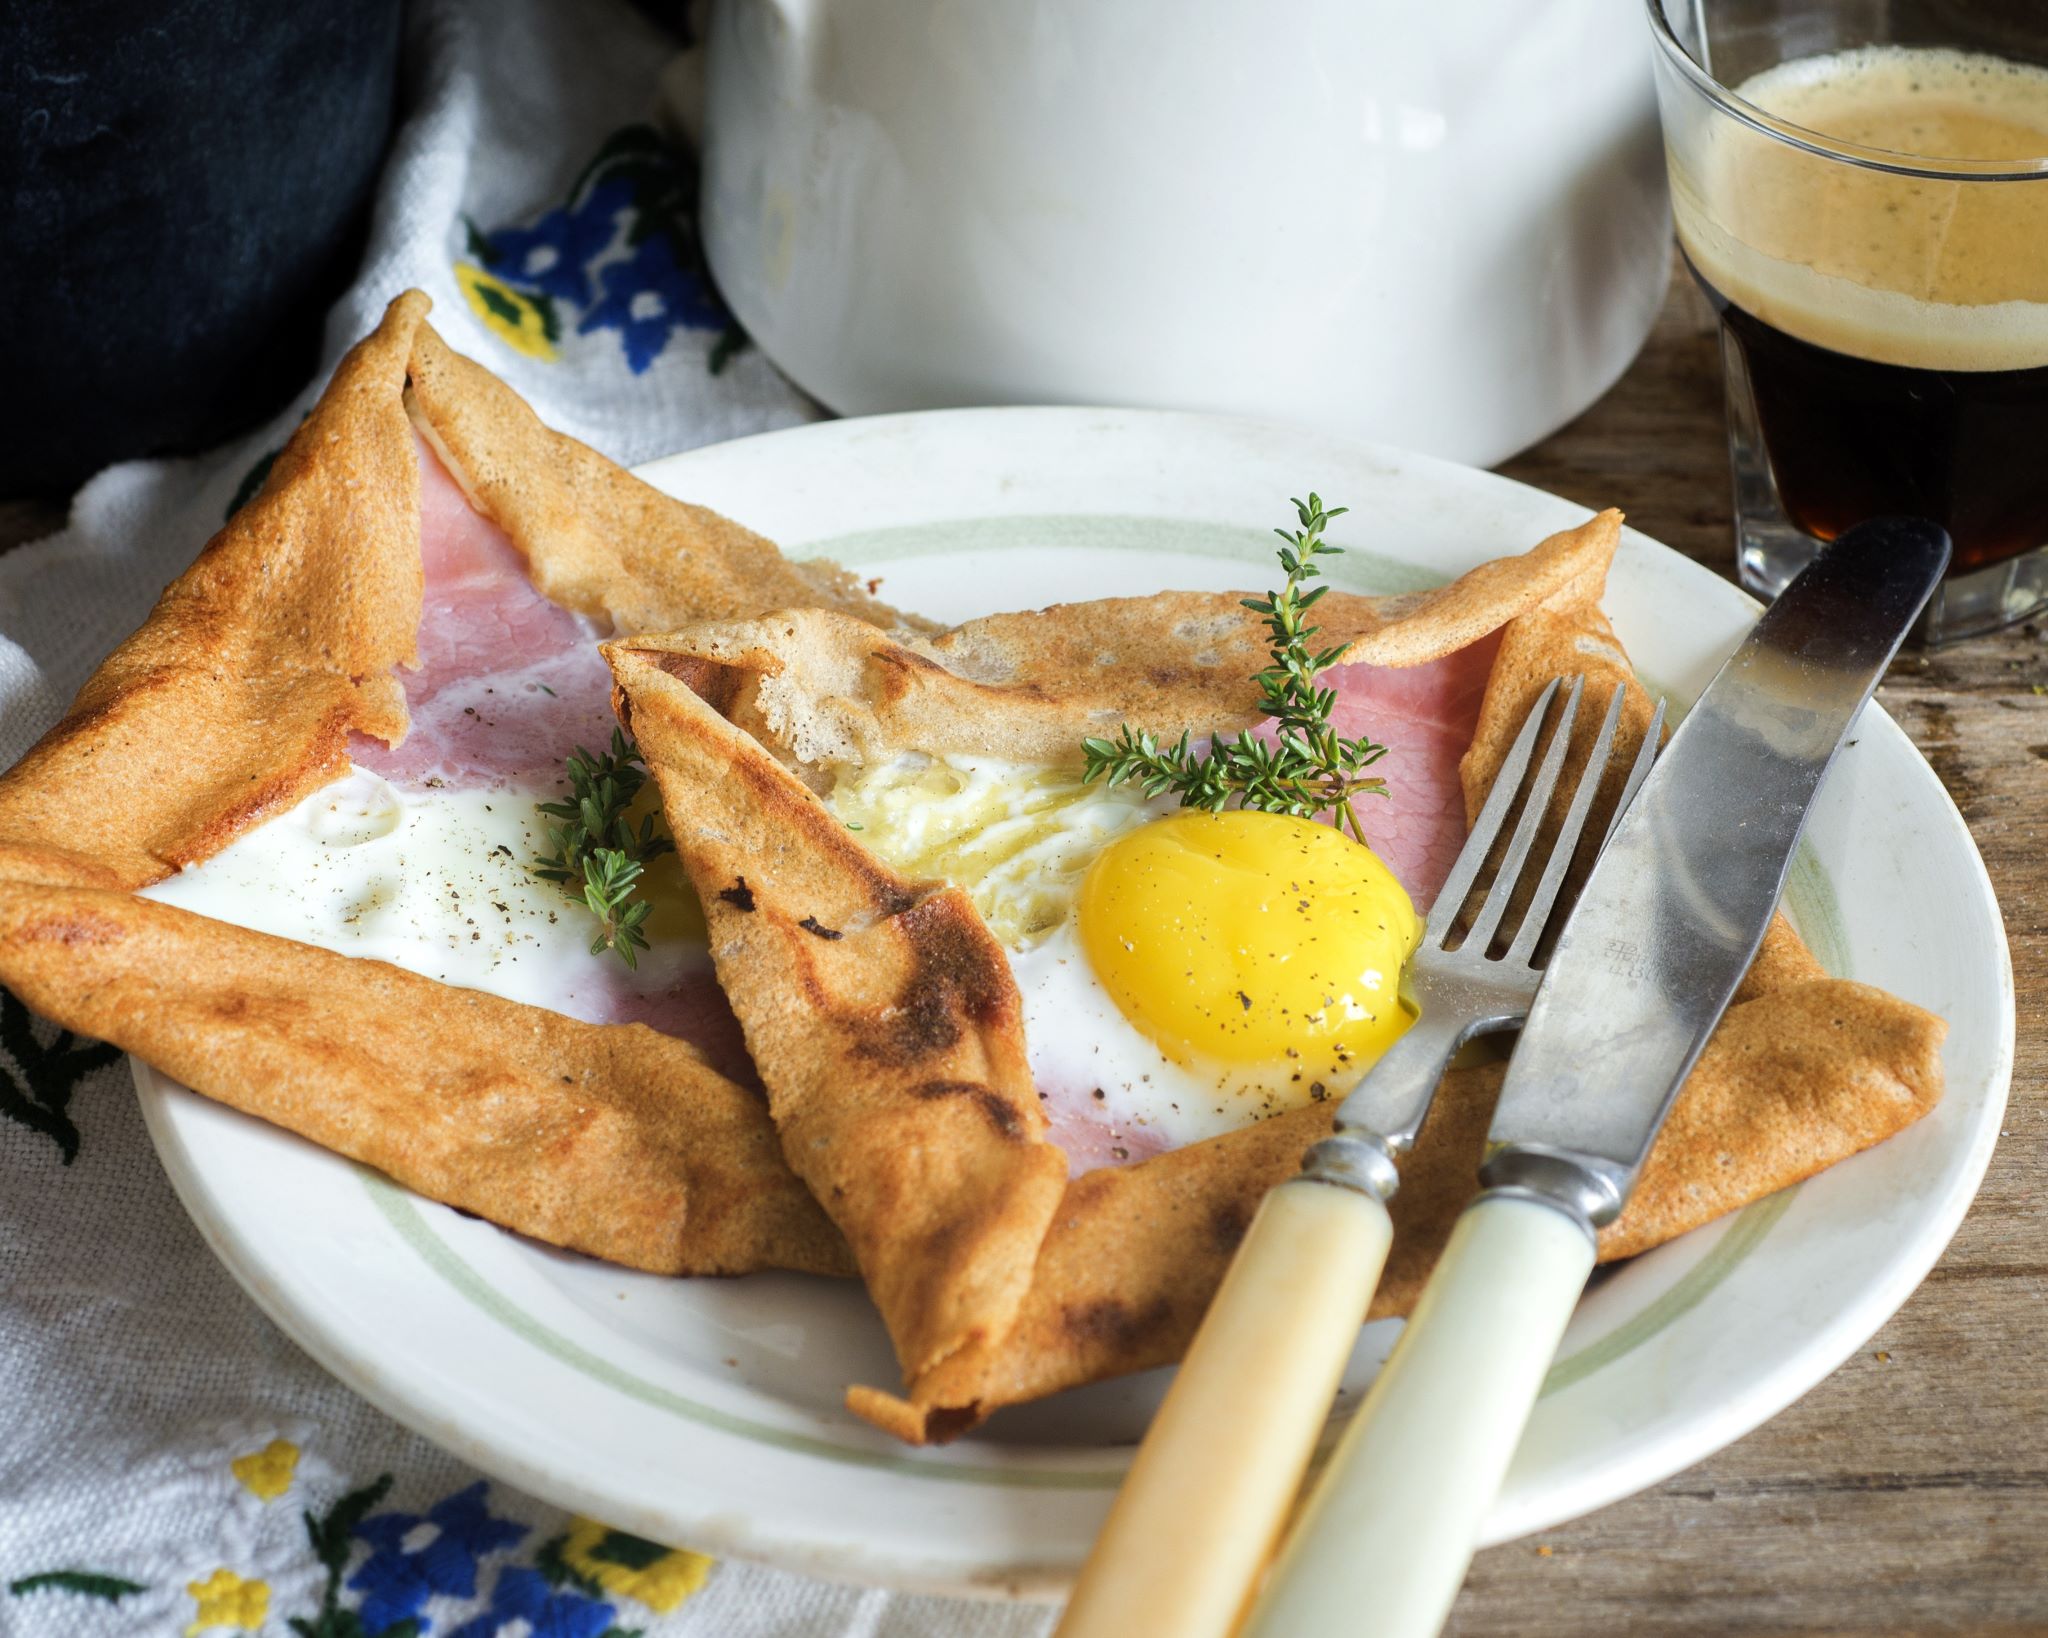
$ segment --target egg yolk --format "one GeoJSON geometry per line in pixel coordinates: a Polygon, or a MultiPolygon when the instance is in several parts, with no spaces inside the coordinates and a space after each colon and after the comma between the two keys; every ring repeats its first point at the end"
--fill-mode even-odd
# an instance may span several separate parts
{"type": "Polygon", "coordinates": [[[1400,972],[1420,937],[1420,922],[1403,887],[1372,850],[1324,824],[1267,812],[1180,812],[1141,826],[1104,849],[1087,872],[1076,906],[1081,943],[1098,978],[1130,1022],[1180,1064],[1270,1065],[1272,1086],[1297,1090],[1303,1100],[1344,1091],[1410,1024],[1413,1015],[1400,998],[1400,972]]]}

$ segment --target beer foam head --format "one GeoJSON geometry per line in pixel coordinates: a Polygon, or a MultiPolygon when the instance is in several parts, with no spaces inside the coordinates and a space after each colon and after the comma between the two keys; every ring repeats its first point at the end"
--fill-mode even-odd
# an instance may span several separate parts
{"type": "Polygon", "coordinates": [[[2012,369],[2048,365],[2048,70],[1982,54],[1927,48],[1875,47],[1789,61],[1744,82],[1736,94],[1778,119],[1843,143],[1899,155],[1902,162],[1993,161],[2021,168],[2043,160],[2041,175],[2022,180],[1897,174],[1843,157],[1819,155],[1730,119],[1716,120],[1698,152],[1673,154],[1674,207],[1681,239],[1698,270],[1730,300],[1801,339],[1861,357],[1936,369],[2012,369]]]}

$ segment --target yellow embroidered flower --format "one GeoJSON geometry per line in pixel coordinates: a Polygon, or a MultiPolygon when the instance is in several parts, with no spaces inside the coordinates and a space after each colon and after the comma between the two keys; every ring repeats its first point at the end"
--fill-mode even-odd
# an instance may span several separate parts
{"type": "Polygon", "coordinates": [[[194,1621],[185,1628],[185,1638],[194,1638],[210,1629],[223,1628],[254,1631],[261,1626],[267,1614],[270,1590],[264,1581],[246,1580],[224,1566],[216,1569],[206,1581],[187,1583],[187,1592],[195,1598],[197,1607],[194,1621]]]}
{"type": "Polygon", "coordinates": [[[237,1457],[231,1463],[232,1474],[244,1487],[263,1501],[272,1501],[283,1495],[291,1484],[300,1453],[295,1444],[283,1439],[275,1439],[262,1449],[237,1457]]]}
{"type": "Polygon", "coordinates": [[[458,283],[474,311],[491,330],[516,351],[533,358],[552,361],[556,355],[553,339],[554,325],[551,304],[512,287],[485,270],[470,263],[457,262],[453,270],[458,283]]]}
{"type": "Polygon", "coordinates": [[[670,1613],[702,1587],[715,1561],[688,1549],[669,1549],[581,1517],[573,1517],[561,1555],[572,1568],[599,1584],[606,1592],[635,1599],[658,1614],[670,1613]]]}

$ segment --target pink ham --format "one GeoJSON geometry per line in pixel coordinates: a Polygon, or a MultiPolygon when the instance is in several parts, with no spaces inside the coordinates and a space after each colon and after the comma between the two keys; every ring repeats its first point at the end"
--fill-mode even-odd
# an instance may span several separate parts
{"type": "MultiPolygon", "coordinates": [[[[1395,668],[1361,664],[1334,668],[1324,676],[1338,694],[1331,722],[1345,738],[1367,737],[1389,748],[1372,770],[1387,781],[1388,795],[1363,797],[1353,805],[1369,843],[1399,879],[1420,912],[1428,912],[1466,837],[1465,806],[1457,767],[1476,730],[1483,696],[1498,645],[1497,633],[1425,665],[1395,668]]],[[[1263,737],[1272,738],[1271,722],[1257,730],[1263,737]]]]}
{"type": "Polygon", "coordinates": [[[399,785],[418,787],[434,781],[471,788],[557,771],[566,752],[578,744],[601,751],[617,724],[610,707],[610,674],[594,643],[600,633],[588,622],[544,599],[527,578],[523,559],[502,531],[472,509],[462,491],[426,446],[419,444],[422,491],[421,539],[425,582],[418,671],[400,672],[412,721],[410,732],[396,749],[360,736],[350,743],[353,761],[399,785]]]}
{"type": "MultiPolygon", "coordinates": [[[[524,560],[503,532],[476,512],[433,453],[421,442],[423,599],[418,670],[399,672],[411,716],[411,729],[397,748],[357,735],[349,745],[352,761],[403,788],[514,788],[508,799],[544,800],[561,792],[564,755],[578,745],[601,752],[617,723],[610,705],[611,678],[591,623],[549,602],[529,582],[524,560]]],[[[555,1001],[559,1011],[592,1023],[641,1022],[698,1046],[721,1072],[751,1085],[755,1080],[738,1025],[711,970],[708,954],[666,987],[649,988],[647,964],[636,974],[609,954],[591,957],[588,970],[555,1001]]]]}
{"type": "Polygon", "coordinates": [[[1133,1164],[1167,1151],[1172,1145],[1152,1127],[1121,1128],[1105,1118],[1088,1094],[1040,1092],[1040,1101],[1048,1120],[1047,1135],[1068,1157],[1070,1178],[1103,1167],[1133,1164]]]}

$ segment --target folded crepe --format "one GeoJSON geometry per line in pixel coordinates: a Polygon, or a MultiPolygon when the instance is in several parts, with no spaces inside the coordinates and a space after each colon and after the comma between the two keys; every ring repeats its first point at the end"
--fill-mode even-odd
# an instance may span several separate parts
{"type": "Polygon", "coordinates": [[[691,1045],[642,1025],[598,1025],[226,924],[121,892],[0,881],[0,978],[26,1005],[79,1031],[116,1041],[183,1083],[379,1170],[417,1192],[539,1239],[635,1268],[669,1274],[739,1274],[770,1266],[838,1275],[853,1272],[844,1243],[807,1190],[782,1166],[759,1093],[716,1073],[691,1045]]]}
{"type": "Polygon", "coordinates": [[[262,486],[162,595],[146,622],[99,666],[64,717],[0,781],[0,875],[134,889],[200,859],[344,772],[351,732],[397,743],[409,722],[397,667],[418,665],[421,612],[421,481],[414,426],[483,514],[511,539],[538,590],[560,606],[628,630],[813,603],[894,628],[924,624],[878,603],[848,573],[826,562],[790,563],[766,540],[707,510],[667,497],[583,445],[545,428],[520,398],[488,372],[450,352],[425,321],[429,299],[415,290],[393,300],[380,326],[347,354],[262,486]]]}
{"type": "MultiPolygon", "coordinates": [[[[899,911],[945,889],[902,881],[814,795],[841,769],[918,753],[966,753],[1079,767],[1081,739],[1126,721],[1159,734],[1233,732],[1256,724],[1265,630],[1235,597],[1172,593],[992,617],[935,637],[892,636],[826,611],[794,611],[607,644],[621,711],[657,776],[681,860],[709,898],[747,863],[745,904],[712,911],[713,953],[781,1122],[785,1098],[802,1099],[808,1120],[831,1095],[846,1047],[933,967],[944,967],[961,919],[938,941],[899,911]],[[802,920],[817,901],[866,905],[862,929],[887,936],[891,979],[854,997],[818,983],[802,920]]],[[[1263,1191],[1297,1168],[1304,1148],[1330,1129],[1331,1106],[1316,1104],[1132,1165],[1087,1171],[1070,1182],[1043,1238],[1012,1324],[968,1339],[935,1366],[906,1355],[904,1396],[857,1384],[847,1398],[855,1412],[911,1441],[948,1438],[1000,1406],[1179,1357],[1263,1191]]],[[[1941,1020],[1865,986],[1829,979],[1782,919],[1682,1094],[1626,1214],[1601,1236],[1603,1257],[1629,1256],[1799,1179],[1909,1124],[1939,1098],[1941,1020]]],[[[1323,642],[1350,641],[1345,667],[1422,668],[1468,654],[1485,662],[1485,685],[1458,772],[1468,822],[1484,798],[1536,691],[1558,673],[1586,673],[1589,699],[1626,689],[1621,751],[1639,743],[1652,711],[1598,605],[1620,521],[1611,512],[1434,591],[1385,600],[1332,592],[1317,607],[1323,642]]],[[[1499,1071],[1480,1067],[1448,1075],[1395,1197],[1396,1245],[1373,1312],[1405,1312],[1471,1193],[1499,1071]]],[[[820,1198],[853,1243],[915,1256],[917,1234],[893,1229],[901,1201],[853,1194],[820,1198]]],[[[918,1075],[871,1063],[859,1096],[834,1108],[843,1144],[858,1144],[870,1111],[911,1095],[918,1075]]],[[[986,1019],[1010,1062],[1026,1058],[1020,1018],[1009,1004],[986,1019]]],[[[1577,765],[1589,754],[1596,713],[1585,713],[1568,756],[1577,765]]],[[[962,1134],[993,1155],[1004,1142],[987,1130],[962,1134]]],[[[784,1130],[784,1150],[801,1175],[808,1161],[784,1130]]],[[[1618,794],[1612,781],[1593,820],[1595,832],[1618,794]]]]}
{"type": "MultiPolygon", "coordinates": [[[[424,321],[428,299],[410,291],[344,360],[264,483],[84,685],[67,715],[0,780],[0,981],[45,1017],[134,1051],[199,1091],[379,1168],[422,1193],[550,1242],[661,1272],[733,1273],[769,1265],[836,1273],[853,1267],[844,1242],[783,1163],[751,1070],[638,1024],[590,1024],[126,896],[210,855],[348,770],[352,740],[417,741],[400,670],[420,663],[423,620],[422,506],[443,465],[537,588],[600,626],[740,615],[803,601],[908,630],[923,623],[881,605],[835,565],[786,562],[770,542],[707,510],[668,498],[585,447],[548,430],[501,381],[449,351],[424,321]]],[[[609,718],[604,671],[593,655],[597,714],[609,718]]]]}

